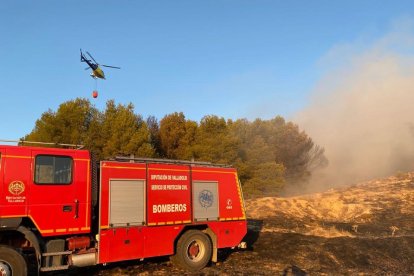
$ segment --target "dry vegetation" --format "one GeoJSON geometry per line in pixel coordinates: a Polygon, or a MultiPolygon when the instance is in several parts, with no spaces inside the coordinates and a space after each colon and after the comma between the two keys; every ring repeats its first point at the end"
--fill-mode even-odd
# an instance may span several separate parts
{"type": "MultiPolygon", "coordinates": [[[[338,190],[331,190],[323,193],[285,198],[277,198],[269,197],[246,201],[247,212],[249,219],[249,232],[245,239],[249,245],[248,250],[232,251],[221,251],[219,263],[206,268],[199,274],[210,275],[323,275],[379,275],[383,274],[400,275],[414,275],[414,173],[410,173],[362,183],[338,190]]],[[[180,275],[185,273],[173,267],[166,257],[140,262],[131,262],[77,271],[72,274],[99,275],[180,275]]]]}
{"type": "Polygon", "coordinates": [[[303,196],[285,198],[269,197],[246,201],[247,212],[251,218],[263,220],[280,217],[297,222],[296,227],[291,227],[290,223],[283,225],[277,225],[273,228],[265,228],[261,230],[318,236],[327,238],[340,236],[359,237],[366,235],[373,235],[374,229],[377,236],[385,237],[394,232],[394,236],[408,235],[413,229],[414,223],[412,223],[410,217],[414,218],[414,173],[391,177],[386,179],[375,180],[361,183],[346,188],[303,196]],[[371,228],[370,232],[362,231],[366,227],[371,228]]]}

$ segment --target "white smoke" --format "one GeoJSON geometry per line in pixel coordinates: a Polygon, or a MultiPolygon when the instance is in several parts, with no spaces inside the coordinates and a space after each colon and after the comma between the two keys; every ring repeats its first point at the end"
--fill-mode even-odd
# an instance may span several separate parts
{"type": "Polygon", "coordinates": [[[414,38],[407,29],[410,24],[399,24],[399,28],[358,53],[352,46],[338,47],[327,55],[326,59],[330,63],[331,71],[324,76],[315,89],[308,107],[298,114],[294,120],[311,136],[316,143],[324,147],[330,165],[325,169],[314,173],[313,186],[317,189],[330,187],[341,184],[348,184],[365,179],[379,177],[393,174],[399,171],[414,171],[414,56],[410,50],[414,48],[414,38]]]}

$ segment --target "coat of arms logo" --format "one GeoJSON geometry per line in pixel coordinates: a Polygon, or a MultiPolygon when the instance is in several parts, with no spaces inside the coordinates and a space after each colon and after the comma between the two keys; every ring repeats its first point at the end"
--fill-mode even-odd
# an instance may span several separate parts
{"type": "Polygon", "coordinates": [[[25,191],[25,186],[23,182],[21,181],[12,181],[9,185],[8,189],[10,193],[16,196],[20,195],[21,194],[25,191]]]}

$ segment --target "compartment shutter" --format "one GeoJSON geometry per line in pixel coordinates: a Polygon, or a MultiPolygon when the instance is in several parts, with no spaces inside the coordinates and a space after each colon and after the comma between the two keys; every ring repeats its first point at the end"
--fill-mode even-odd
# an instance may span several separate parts
{"type": "Polygon", "coordinates": [[[143,225],[145,222],[145,180],[111,180],[110,183],[110,215],[109,213],[110,225],[113,227],[131,225],[143,225]]]}
{"type": "Polygon", "coordinates": [[[204,221],[219,220],[219,208],[218,204],[219,200],[218,195],[218,182],[193,182],[193,209],[194,219],[197,221],[204,221]]]}

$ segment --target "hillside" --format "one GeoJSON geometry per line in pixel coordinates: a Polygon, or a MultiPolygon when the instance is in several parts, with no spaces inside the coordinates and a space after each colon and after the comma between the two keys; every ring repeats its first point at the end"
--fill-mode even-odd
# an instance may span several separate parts
{"type": "MultiPolygon", "coordinates": [[[[373,180],[344,188],[310,195],[285,198],[271,197],[249,200],[246,203],[249,226],[248,234],[245,239],[249,246],[247,250],[235,250],[221,251],[218,263],[204,269],[200,274],[209,275],[303,275],[362,274],[367,275],[390,274],[406,275],[414,273],[414,172],[382,179],[373,180]]],[[[72,271],[71,275],[181,275],[185,273],[176,268],[164,257],[137,262],[127,262],[100,267],[72,271]]]]}

